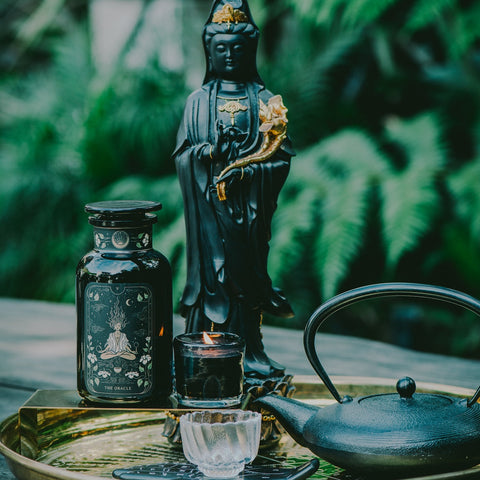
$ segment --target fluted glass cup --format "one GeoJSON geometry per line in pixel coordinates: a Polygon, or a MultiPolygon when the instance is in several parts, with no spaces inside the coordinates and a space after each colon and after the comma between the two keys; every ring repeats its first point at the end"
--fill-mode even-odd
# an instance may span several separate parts
{"type": "Polygon", "coordinates": [[[254,460],[258,452],[261,428],[261,415],[256,412],[237,410],[212,410],[208,411],[200,411],[184,414],[180,419],[180,426],[183,450],[187,460],[196,465],[201,472],[208,477],[223,478],[234,477],[243,470],[246,464],[254,460]]]}

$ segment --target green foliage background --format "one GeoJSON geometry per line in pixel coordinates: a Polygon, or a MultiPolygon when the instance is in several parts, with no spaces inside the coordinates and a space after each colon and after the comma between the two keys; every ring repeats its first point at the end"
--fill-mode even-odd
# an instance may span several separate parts
{"type": "MultiPolygon", "coordinates": [[[[263,33],[258,67],[269,89],[282,95],[289,110],[289,130],[297,151],[274,221],[269,268],[275,283],[283,288],[297,312],[296,319],[282,324],[300,329],[318,303],[348,288],[383,281],[410,281],[445,285],[480,297],[480,3],[470,0],[250,0],[251,9],[263,33]]],[[[182,204],[171,156],[185,98],[192,89],[186,73],[197,64],[188,60],[199,53],[201,25],[195,15],[184,15],[185,68],[172,72],[153,53],[141,68],[128,67],[127,57],[136,44],[151,1],[143,0],[143,12],[108,76],[97,70],[93,61],[87,0],[5,0],[0,7],[2,23],[0,65],[0,295],[68,302],[74,302],[74,271],[79,258],[91,248],[91,230],[82,206],[95,200],[135,198],[160,200],[164,205],[155,234],[156,247],[170,259],[174,273],[174,302],[179,298],[185,277],[185,239],[182,204]]],[[[435,306],[421,311],[413,333],[429,342],[410,341],[410,346],[480,357],[480,324],[474,317],[435,306]]],[[[360,307],[347,322],[350,332],[384,339],[383,316],[387,308],[380,306],[375,314],[371,308],[360,307]]],[[[209,0],[189,0],[206,17],[209,0]]]]}

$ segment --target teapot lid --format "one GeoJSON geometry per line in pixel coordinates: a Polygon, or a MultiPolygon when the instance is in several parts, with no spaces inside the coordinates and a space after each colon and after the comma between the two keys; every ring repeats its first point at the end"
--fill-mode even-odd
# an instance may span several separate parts
{"type": "MultiPolygon", "coordinates": [[[[347,418],[343,418],[350,427],[355,424],[356,428],[364,427],[370,429],[391,432],[409,432],[408,436],[420,440],[419,435],[424,441],[431,440],[440,434],[444,436],[446,430],[450,429],[448,425],[454,416],[454,423],[457,429],[464,413],[466,417],[470,417],[471,409],[467,409],[467,401],[441,394],[421,393],[416,393],[416,383],[411,377],[405,377],[396,382],[397,393],[375,394],[356,398],[344,397],[338,408],[345,412],[348,410],[347,418]],[[441,426],[446,421],[446,427],[441,426]]],[[[472,429],[477,429],[480,424],[480,409],[474,409],[473,414],[478,417],[478,425],[472,429]]],[[[466,421],[473,425],[470,418],[466,418],[466,421]]]]}
{"type": "MultiPolygon", "coordinates": [[[[375,394],[358,398],[358,404],[365,408],[375,410],[376,412],[387,411],[390,416],[395,415],[407,415],[411,418],[414,415],[420,415],[423,420],[428,416],[437,414],[439,410],[447,408],[455,403],[455,399],[445,395],[435,394],[418,394],[414,396],[416,389],[416,382],[410,377],[405,377],[397,381],[396,388],[398,394],[375,394]]],[[[342,403],[347,403],[353,399],[347,397],[343,399],[342,403]]]]}

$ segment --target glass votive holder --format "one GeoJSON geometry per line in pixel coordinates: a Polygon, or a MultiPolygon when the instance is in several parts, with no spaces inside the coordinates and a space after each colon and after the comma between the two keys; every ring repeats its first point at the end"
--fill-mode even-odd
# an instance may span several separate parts
{"type": "Polygon", "coordinates": [[[234,407],[240,404],[243,391],[243,379],[244,371],[243,364],[245,344],[243,339],[237,335],[229,333],[204,332],[178,335],[174,340],[175,373],[176,395],[180,406],[198,408],[211,408],[234,407]]]}
{"type": "Polygon", "coordinates": [[[219,478],[230,478],[239,474],[244,468],[246,464],[252,462],[258,453],[261,430],[261,415],[257,412],[238,410],[224,410],[214,411],[197,411],[180,416],[180,427],[183,451],[187,460],[196,465],[205,476],[219,478]]]}

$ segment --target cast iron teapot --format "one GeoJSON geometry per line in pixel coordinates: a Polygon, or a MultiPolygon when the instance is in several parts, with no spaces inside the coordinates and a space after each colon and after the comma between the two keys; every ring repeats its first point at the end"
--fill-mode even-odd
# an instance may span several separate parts
{"type": "Polygon", "coordinates": [[[385,283],[356,288],[332,298],[317,309],[306,324],[304,335],[304,347],[310,363],[338,403],[321,408],[305,404],[296,400],[270,394],[258,399],[258,403],[274,414],[290,435],[300,444],[308,448],[316,455],[339,467],[361,473],[380,474],[382,478],[437,473],[466,469],[480,463],[480,386],[471,399],[460,399],[441,394],[415,393],[415,381],[408,377],[398,380],[396,393],[378,394],[355,398],[341,397],[322,366],[315,349],[315,335],[320,325],[331,315],[341,309],[361,300],[390,296],[406,296],[442,300],[468,309],[480,316],[480,301],[461,292],[431,285],[403,283],[385,283]]]}

